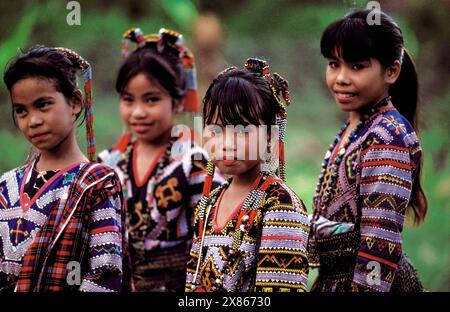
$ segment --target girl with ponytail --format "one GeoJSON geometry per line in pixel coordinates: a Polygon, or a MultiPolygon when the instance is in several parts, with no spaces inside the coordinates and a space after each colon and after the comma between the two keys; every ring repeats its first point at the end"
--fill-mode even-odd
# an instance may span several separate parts
{"type": "Polygon", "coordinates": [[[314,210],[309,248],[311,254],[310,265],[319,267],[319,276],[312,290],[319,291],[421,291],[422,286],[412,265],[403,251],[401,235],[406,215],[412,211],[416,223],[422,222],[426,216],[427,202],[420,183],[420,175],[422,160],[422,149],[416,133],[418,129],[417,116],[418,81],[414,64],[404,45],[402,32],[393,19],[383,12],[377,12],[380,16],[380,24],[368,25],[368,9],[348,13],[344,18],[329,25],[321,37],[321,52],[328,61],[326,73],[326,82],[340,109],[348,113],[348,119],[344,124],[325,155],[313,202],[314,210]]]}
{"type": "Polygon", "coordinates": [[[119,179],[112,168],[92,162],[95,157],[91,87],[91,68],[88,62],[76,53],[66,48],[51,48],[38,46],[21,55],[9,65],[4,75],[4,81],[10,93],[14,122],[35,150],[25,165],[0,176],[0,291],[119,291],[126,288],[126,278],[123,272],[122,260],[126,247],[123,223],[122,193],[119,179]],[[86,124],[88,159],[83,155],[77,143],[75,134],[76,122],[82,115],[86,124]],[[83,76],[85,97],[77,86],[77,75],[80,71],[83,76]]]}
{"type": "MultiPolygon", "coordinates": [[[[197,96],[195,66],[193,54],[184,44],[182,35],[172,30],[162,29],[158,34],[144,35],[140,29],[134,28],[124,33],[122,46],[124,61],[120,67],[116,82],[116,90],[119,96],[119,109],[126,131],[112,148],[99,153],[100,161],[113,167],[119,175],[123,184],[127,219],[127,228],[129,233],[131,262],[135,291],[170,292],[184,290],[186,262],[193,230],[193,218],[194,208],[200,198],[204,180],[207,161],[207,154],[203,149],[191,140],[191,134],[188,130],[182,136],[174,135],[175,117],[183,112],[199,112],[199,102],[197,96]]],[[[220,175],[216,175],[213,185],[218,186],[222,181],[220,175]]]]}

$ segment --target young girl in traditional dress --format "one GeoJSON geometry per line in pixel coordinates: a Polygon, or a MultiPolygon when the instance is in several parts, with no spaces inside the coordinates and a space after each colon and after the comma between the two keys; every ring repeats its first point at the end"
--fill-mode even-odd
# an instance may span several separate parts
{"type": "MultiPolygon", "coordinates": [[[[183,291],[185,282],[186,261],[193,232],[193,220],[194,208],[201,196],[207,162],[206,153],[187,137],[181,138],[172,135],[176,115],[184,111],[197,111],[199,106],[196,90],[196,79],[193,55],[182,42],[182,36],[174,31],[163,29],[157,35],[145,35],[138,29],[131,29],[125,33],[123,47],[125,60],[121,67],[117,78],[116,89],[120,96],[120,113],[127,131],[113,148],[99,154],[101,161],[114,167],[118,173],[123,184],[127,215],[127,223],[130,239],[130,249],[133,275],[136,291],[183,291]],[[137,44],[137,49],[130,54],[129,50],[129,40],[137,44]]],[[[217,187],[221,183],[221,178],[217,176],[214,183],[217,187]]]]}
{"type": "Polygon", "coordinates": [[[319,266],[319,276],[312,290],[319,291],[420,291],[422,288],[414,269],[403,251],[401,234],[407,210],[411,209],[417,222],[423,221],[427,208],[427,202],[419,180],[422,157],[422,150],[416,132],[418,123],[416,119],[418,84],[414,63],[404,46],[402,32],[395,22],[385,13],[380,12],[380,24],[373,24],[368,15],[369,11],[355,11],[328,26],[321,39],[321,52],[328,59],[326,82],[340,109],[348,113],[348,120],[340,130],[325,156],[314,200],[314,211],[310,241],[311,265],[319,266]]]}
{"type": "Polygon", "coordinates": [[[187,271],[186,291],[217,291],[236,292],[259,291],[305,291],[308,273],[308,265],[306,252],[309,224],[304,204],[284,182],[284,135],[286,124],[286,106],[289,102],[287,82],[276,74],[271,77],[268,63],[259,59],[248,59],[243,70],[231,68],[219,74],[209,87],[204,99],[203,115],[205,119],[207,143],[211,148],[212,161],[208,163],[208,174],[203,194],[195,213],[195,231],[187,271]],[[210,192],[211,179],[215,165],[230,178],[223,185],[210,192]],[[280,154],[279,176],[275,175],[278,164],[277,157],[272,154],[280,154]],[[273,141],[277,142],[276,146],[272,145],[273,141]]]}
{"type": "Polygon", "coordinates": [[[0,291],[119,291],[123,289],[122,261],[125,242],[122,230],[122,193],[119,178],[110,167],[92,162],[95,158],[91,89],[91,68],[87,61],[71,50],[64,48],[51,48],[40,46],[22,54],[9,65],[4,75],[4,81],[11,95],[14,122],[33,146],[35,150],[25,165],[1,175],[0,183],[0,291]],[[76,141],[75,131],[77,121],[82,114],[83,108],[87,131],[88,160],[82,153],[76,141]],[[85,99],[77,85],[76,73],[83,72],[85,99]]]}

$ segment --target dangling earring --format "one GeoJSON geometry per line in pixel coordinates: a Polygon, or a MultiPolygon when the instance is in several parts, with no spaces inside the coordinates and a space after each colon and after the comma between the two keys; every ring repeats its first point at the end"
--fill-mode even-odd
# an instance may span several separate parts
{"type": "Polygon", "coordinates": [[[272,154],[271,145],[270,140],[268,143],[264,162],[261,165],[261,172],[266,175],[274,175],[277,169],[278,165],[278,161],[274,158],[272,154]]]}

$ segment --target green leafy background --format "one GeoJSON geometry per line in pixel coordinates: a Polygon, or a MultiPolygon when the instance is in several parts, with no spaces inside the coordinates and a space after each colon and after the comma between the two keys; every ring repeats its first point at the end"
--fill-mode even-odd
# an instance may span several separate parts
{"type": "MultiPolygon", "coordinates": [[[[115,76],[121,60],[120,51],[121,35],[129,28],[139,26],[147,33],[155,33],[162,27],[171,28],[183,33],[187,44],[196,55],[202,49],[196,45],[202,33],[194,31],[197,17],[212,14],[219,20],[223,36],[214,53],[216,64],[197,61],[210,69],[222,69],[230,65],[241,66],[246,57],[255,56],[268,58],[272,68],[290,81],[292,104],[289,110],[287,145],[288,182],[310,208],[322,156],[345,117],[336,107],[326,88],[324,80],[325,60],[320,56],[319,42],[322,31],[331,22],[343,16],[352,7],[365,7],[366,1],[305,1],[283,0],[276,1],[238,0],[225,1],[213,0],[196,1],[190,0],[120,1],[81,1],[81,25],[69,26],[66,21],[67,1],[19,1],[1,1],[0,10],[3,14],[0,23],[0,69],[4,69],[9,60],[16,55],[20,48],[26,49],[36,44],[52,46],[64,46],[74,49],[90,61],[94,68],[95,125],[98,150],[110,147],[123,129],[118,113],[118,98],[114,91],[115,76]]],[[[450,6],[448,1],[411,0],[407,1],[380,1],[381,9],[393,16],[403,30],[406,46],[411,52],[417,63],[421,87],[420,119],[421,123],[420,135],[425,153],[425,159],[422,179],[429,203],[429,212],[425,223],[418,227],[406,226],[404,232],[404,248],[415,264],[426,288],[432,291],[449,291],[449,276],[450,166],[449,157],[450,135],[450,94],[448,72],[450,66],[448,14],[450,6]]],[[[12,123],[9,95],[3,83],[0,83],[0,173],[18,166],[25,160],[29,146],[12,123]]],[[[202,92],[210,79],[199,67],[199,79],[202,92]]],[[[84,128],[80,126],[78,133],[80,145],[84,145],[84,128]]],[[[318,273],[313,270],[310,281],[318,273]]],[[[189,116],[180,120],[189,123],[189,116]]]]}

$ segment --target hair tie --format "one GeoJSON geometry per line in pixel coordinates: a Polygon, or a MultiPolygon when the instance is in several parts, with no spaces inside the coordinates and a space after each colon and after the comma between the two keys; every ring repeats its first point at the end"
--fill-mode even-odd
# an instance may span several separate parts
{"type": "Polygon", "coordinates": [[[122,42],[121,46],[122,56],[125,60],[131,52],[129,52],[130,48],[130,42],[132,42],[139,46],[144,42],[144,35],[140,28],[132,28],[125,32],[123,36],[122,37],[122,42]]]}
{"type": "Polygon", "coordinates": [[[219,72],[219,75],[218,73],[217,78],[231,71],[236,70],[237,70],[237,67],[236,66],[232,66],[230,67],[229,67],[219,72]]]}
{"type": "Polygon", "coordinates": [[[406,49],[402,47],[401,49],[399,61],[401,65],[402,64],[404,60],[405,50],[406,49]]]}
{"type": "Polygon", "coordinates": [[[261,75],[264,79],[270,83],[271,81],[269,64],[264,60],[256,58],[250,58],[248,59],[247,59],[244,65],[244,69],[250,72],[253,72],[261,75]]]}

